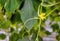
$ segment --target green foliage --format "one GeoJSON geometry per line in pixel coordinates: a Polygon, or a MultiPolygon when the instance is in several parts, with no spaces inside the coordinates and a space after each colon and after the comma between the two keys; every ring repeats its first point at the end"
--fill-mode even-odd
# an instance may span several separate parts
{"type": "Polygon", "coordinates": [[[55,24],[51,25],[51,26],[54,32],[55,31],[59,29],[59,28],[58,24],[55,24]]]}
{"type": "Polygon", "coordinates": [[[38,41],[43,41],[43,40],[39,35],[38,37],[38,41]]]}
{"type": "Polygon", "coordinates": [[[8,41],[17,41],[19,39],[19,35],[17,33],[13,33],[10,37],[10,40],[8,41]],[[15,37],[14,38],[14,36],[15,36],[15,37]]]}
{"type": "Polygon", "coordinates": [[[21,12],[21,18],[24,23],[24,25],[25,25],[27,29],[31,29],[34,25],[36,22],[36,20],[34,20],[26,21],[28,20],[37,16],[37,15],[36,11],[35,11],[31,0],[25,0],[25,2],[24,6],[20,12],[21,12]]]}
{"type": "MultiPolygon", "coordinates": [[[[60,14],[58,14],[60,11],[60,0],[0,0],[0,29],[3,29],[5,32],[7,29],[7,33],[11,34],[9,38],[9,41],[43,41],[43,40],[42,36],[49,35],[51,35],[51,33],[45,29],[45,25],[46,27],[45,23],[48,18],[50,18],[50,22],[51,20],[50,25],[53,31],[58,33],[58,36],[55,38],[59,41],[60,41],[60,28],[58,24],[59,21],[60,23],[60,14]],[[57,22],[54,24],[52,24],[52,22],[57,22]]],[[[6,36],[4,34],[0,34],[0,39],[5,39],[6,36]]]]}
{"type": "Polygon", "coordinates": [[[0,21],[0,28],[6,29],[9,28],[10,24],[10,23],[9,19],[7,22],[4,22],[0,21]]]}
{"type": "Polygon", "coordinates": [[[10,0],[6,3],[5,7],[6,11],[12,13],[17,9],[18,9],[19,5],[20,4],[16,1],[18,0],[10,0]]]}
{"type": "Polygon", "coordinates": [[[0,34],[0,41],[2,38],[2,40],[6,38],[6,35],[4,34],[0,34]]]}
{"type": "Polygon", "coordinates": [[[0,6],[1,4],[2,8],[7,0],[0,0],[0,6]]]}
{"type": "Polygon", "coordinates": [[[12,23],[15,24],[13,23],[18,23],[22,22],[20,15],[17,11],[16,13],[12,15],[11,20],[12,23]]]}

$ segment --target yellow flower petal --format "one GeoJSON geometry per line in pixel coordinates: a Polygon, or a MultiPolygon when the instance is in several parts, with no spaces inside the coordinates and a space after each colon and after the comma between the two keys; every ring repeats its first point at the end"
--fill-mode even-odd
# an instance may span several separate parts
{"type": "Polygon", "coordinates": [[[42,13],[38,16],[43,20],[45,19],[45,13],[42,13]]]}

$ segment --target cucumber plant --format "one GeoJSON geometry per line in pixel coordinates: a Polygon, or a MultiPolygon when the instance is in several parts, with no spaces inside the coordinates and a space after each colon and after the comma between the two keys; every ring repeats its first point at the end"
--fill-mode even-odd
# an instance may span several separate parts
{"type": "MultiPolygon", "coordinates": [[[[53,32],[57,32],[58,34],[56,37],[57,40],[60,41],[59,37],[60,37],[59,33],[60,35],[60,29],[58,24],[60,21],[60,12],[59,14],[60,10],[60,0],[0,0],[0,29],[4,30],[4,31],[10,35],[9,40],[10,41],[43,41],[43,37],[51,34],[51,32],[47,31],[45,28],[46,25],[45,24],[46,20],[50,18],[50,22],[51,20],[50,24],[51,28],[52,28],[53,32]],[[52,25],[52,22],[55,21],[55,24],[52,25]]],[[[6,37],[2,35],[2,37],[4,37],[3,39],[6,39],[4,38],[6,37]]]]}

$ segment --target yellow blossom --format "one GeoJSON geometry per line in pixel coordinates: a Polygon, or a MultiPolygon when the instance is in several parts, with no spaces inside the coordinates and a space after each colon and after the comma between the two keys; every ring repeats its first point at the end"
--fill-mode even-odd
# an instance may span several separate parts
{"type": "Polygon", "coordinates": [[[45,13],[42,13],[38,16],[43,20],[45,19],[45,13]]]}

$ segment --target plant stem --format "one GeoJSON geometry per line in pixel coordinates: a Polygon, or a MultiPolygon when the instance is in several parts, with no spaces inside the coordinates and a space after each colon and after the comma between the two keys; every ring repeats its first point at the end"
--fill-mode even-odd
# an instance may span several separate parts
{"type": "Polygon", "coordinates": [[[31,18],[25,21],[24,25],[28,22],[32,20],[40,19],[38,17],[34,17],[32,18],[31,18]]]}
{"type": "Polygon", "coordinates": [[[44,17],[47,17],[48,16],[58,8],[60,7],[60,6],[58,7],[57,7],[50,12],[44,17]]]}
{"type": "MultiPolygon", "coordinates": [[[[41,21],[41,19],[39,19],[38,28],[39,26],[37,35],[36,40],[36,41],[40,41],[38,39],[38,37],[40,33],[41,21]]],[[[42,5],[44,1],[42,0],[42,1],[38,8],[38,17],[42,12],[42,7],[41,3],[42,5]]]]}
{"type": "Polygon", "coordinates": [[[44,4],[46,5],[42,4],[41,5],[45,7],[49,7],[59,4],[60,2],[57,3],[48,5],[44,4]]]}

